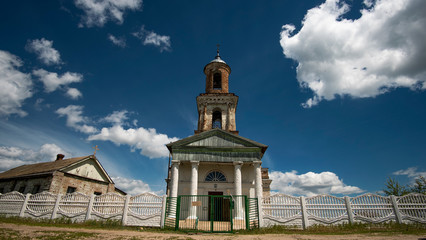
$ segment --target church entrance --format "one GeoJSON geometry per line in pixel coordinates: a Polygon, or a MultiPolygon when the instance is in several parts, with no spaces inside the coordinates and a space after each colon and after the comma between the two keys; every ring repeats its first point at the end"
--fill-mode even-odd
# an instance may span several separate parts
{"type": "Polygon", "coordinates": [[[251,229],[258,228],[259,217],[258,212],[257,198],[248,198],[244,195],[237,196],[223,195],[223,192],[208,192],[209,195],[181,195],[177,197],[168,197],[166,203],[166,208],[164,222],[164,226],[186,231],[219,232],[231,232],[235,230],[246,229],[251,229]]]}
{"type": "Polygon", "coordinates": [[[223,196],[223,192],[208,192],[209,198],[209,206],[208,210],[210,214],[209,216],[209,220],[218,221],[230,221],[231,216],[231,199],[227,196],[223,196]]]}

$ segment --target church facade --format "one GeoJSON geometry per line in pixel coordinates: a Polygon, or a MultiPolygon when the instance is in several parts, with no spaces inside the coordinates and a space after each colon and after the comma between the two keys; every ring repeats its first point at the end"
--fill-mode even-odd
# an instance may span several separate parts
{"type": "Polygon", "coordinates": [[[245,196],[258,199],[259,205],[263,196],[269,196],[269,186],[272,181],[268,179],[268,168],[261,169],[262,158],[267,148],[265,145],[240,136],[236,126],[236,112],[238,101],[238,96],[229,92],[229,77],[232,69],[221,58],[218,51],[217,56],[203,68],[206,76],[206,85],[205,92],[196,97],[198,112],[198,127],[194,135],[169,144],[167,146],[172,158],[169,168],[168,187],[167,192],[169,197],[176,197],[186,195],[211,195],[245,196]]]}

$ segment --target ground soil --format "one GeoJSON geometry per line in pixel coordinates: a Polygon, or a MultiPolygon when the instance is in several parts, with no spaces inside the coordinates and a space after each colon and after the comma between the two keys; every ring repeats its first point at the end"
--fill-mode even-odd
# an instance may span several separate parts
{"type": "Polygon", "coordinates": [[[416,235],[406,235],[374,234],[322,235],[276,234],[249,235],[231,234],[209,234],[205,233],[201,234],[165,233],[161,233],[145,231],[114,230],[94,229],[68,228],[20,225],[5,223],[0,223],[0,229],[5,229],[19,232],[20,236],[25,237],[30,237],[33,239],[38,239],[42,238],[42,232],[77,232],[92,233],[96,234],[95,237],[86,237],[81,239],[123,240],[132,239],[132,240],[141,239],[175,240],[198,239],[209,239],[226,240],[231,239],[246,240],[251,239],[268,240],[289,239],[306,240],[310,239],[315,240],[347,240],[359,239],[366,240],[373,240],[386,239],[395,240],[404,239],[411,240],[426,239],[426,236],[416,235]]]}

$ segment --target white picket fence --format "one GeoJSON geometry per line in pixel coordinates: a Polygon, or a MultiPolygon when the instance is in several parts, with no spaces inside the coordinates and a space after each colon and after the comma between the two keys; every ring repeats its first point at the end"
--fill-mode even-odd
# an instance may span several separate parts
{"type": "MultiPolygon", "coordinates": [[[[261,216],[263,215],[263,226],[280,225],[289,225],[304,228],[314,224],[333,224],[362,222],[367,223],[377,223],[393,221],[400,223],[421,223],[426,224],[426,195],[420,194],[411,194],[400,197],[391,196],[387,197],[373,194],[366,194],[354,197],[338,197],[327,195],[320,195],[312,197],[296,197],[283,194],[276,194],[263,199],[261,206],[263,210],[261,216]]],[[[110,193],[98,196],[94,195],[89,196],[81,193],[75,193],[63,195],[57,195],[46,192],[35,194],[28,194],[24,195],[18,192],[13,192],[5,194],[0,194],[0,214],[8,216],[14,216],[38,218],[68,218],[74,221],[99,220],[113,219],[122,221],[123,225],[134,226],[144,226],[163,227],[166,201],[166,197],[149,193],[145,193],[135,196],[128,195],[124,196],[114,193],[110,193]]]]}
{"type": "Polygon", "coordinates": [[[124,196],[114,193],[109,193],[97,196],[93,195],[89,196],[78,192],[64,195],[57,195],[46,192],[35,194],[28,194],[24,195],[18,192],[12,192],[0,195],[0,213],[9,216],[15,216],[37,218],[48,218],[52,219],[64,217],[79,222],[91,219],[94,220],[102,220],[110,219],[122,221],[123,225],[132,226],[144,226],[161,227],[163,216],[162,214],[164,209],[165,197],[161,197],[151,193],[145,193],[132,197],[129,195],[124,196]]]}
{"type": "Polygon", "coordinates": [[[264,226],[279,225],[285,225],[298,226],[306,228],[314,224],[331,224],[363,222],[366,223],[379,223],[393,221],[400,223],[426,223],[426,195],[422,194],[411,194],[400,197],[391,196],[387,197],[374,194],[366,194],[355,197],[338,197],[327,195],[321,195],[310,197],[295,197],[283,194],[276,194],[263,199],[263,212],[264,226]]]}

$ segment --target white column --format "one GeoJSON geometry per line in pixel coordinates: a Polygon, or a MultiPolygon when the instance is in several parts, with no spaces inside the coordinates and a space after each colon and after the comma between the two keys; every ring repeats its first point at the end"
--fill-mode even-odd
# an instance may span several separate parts
{"type": "Polygon", "coordinates": [[[255,188],[256,196],[258,200],[259,214],[259,223],[260,227],[263,227],[263,191],[262,182],[261,167],[261,163],[260,161],[258,162],[253,162],[254,166],[255,176],[255,188]]]}
{"type": "Polygon", "coordinates": [[[191,161],[191,186],[190,195],[197,195],[198,185],[198,170],[199,162],[197,161],[191,161]]]}
{"type": "Polygon", "coordinates": [[[197,161],[191,161],[191,184],[190,195],[192,195],[191,200],[189,203],[190,205],[189,204],[190,213],[188,218],[192,219],[196,219],[197,211],[197,206],[193,206],[192,202],[198,201],[196,196],[198,192],[198,170],[199,162],[197,161]]]}
{"type": "Polygon", "coordinates": [[[240,162],[234,162],[234,177],[235,191],[235,195],[239,197],[236,197],[235,200],[235,219],[243,219],[244,214],[242,206],[242,197],[241,199],[242,191],[242,180],[241,169],[243,162],[239,161],[240,162]]]}
{"type": "MultiPolygon", "coordinates": [[[[172,160],[171,178],[171,182],[170,197],[177,198],[178,193],[178,189],[179,171],[179,167],[180,161],[172,160]]],[[[176,213],[176,207],[173,203],[173,205],[171,205],[171,212],[172,214],[167,217],[173,218],[176,218],[175,211],[176,213]]],[[[171,201],[173,201],[177,202],[177,199],[171,199],[171,201]]]]}
{"type": "Polygon", "coordinates": [[[172,180],[171,182],[172,184],[170,193],[170,197],[177,197],[178,193],[178,189],[179,171],[179,166],[180,162],[178,161],[172,161],[172,169],[171,176],[172,180]]]}

